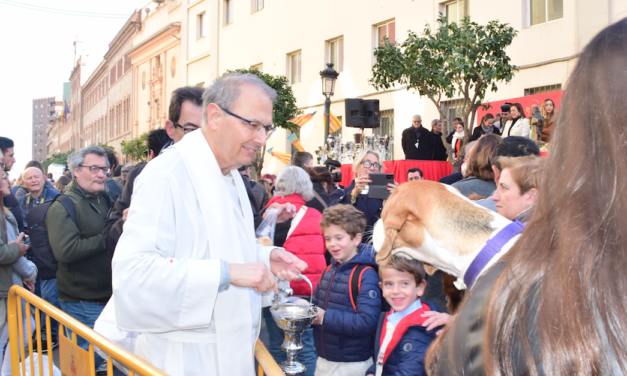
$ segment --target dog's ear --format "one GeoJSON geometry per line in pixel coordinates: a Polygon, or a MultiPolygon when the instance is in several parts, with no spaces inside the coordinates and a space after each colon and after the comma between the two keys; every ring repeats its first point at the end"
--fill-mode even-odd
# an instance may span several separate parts
{"type": "Polygon", "coordinates": [[[387,227],[384,230],[385,237],[384,242],[375,259],[378,265],[384,265],[391,256],[391,252],[398,233],[399,232],[395,229],[387,227]]]}

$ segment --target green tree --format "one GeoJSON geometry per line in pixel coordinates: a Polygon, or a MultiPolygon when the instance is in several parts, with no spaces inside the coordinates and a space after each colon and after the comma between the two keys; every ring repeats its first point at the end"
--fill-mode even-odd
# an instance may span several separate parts
{"type": "Polygon", "coordinates": [[[147,161],[147,154],[148,148],[145,142],[148,134],[147,132],[135,139],[127,141],[122,141],[121,144],[122,154],[127,156],[134,162],[147,161]]]}
{"type": "Polygon", "coordinates": [[[408,90],[414,90],[430,99],[438,110],[443,121],[447,120],[441,105],[442,100],[460,95],[462,102],[462,116],[466,129],[466,139],[470,136],[476,113],[486,95],[487,89],[496,92],[498,82],[510,82],[518,68],[510,63],[510,59],[505,51],[518,33],[512,26],[491,20],[487,25],[480,25],[466,17],[458,24],[454,22],[448,24],[446,18],[440,15],[438,28],[434,33],[428,24],[421,35],[410,31],[408,37],[403,43],[397,44],[386,39],[383,45],[374,50],[376,62],[372,69],[373,76],[369,81],[377,90],[389,88],[397,84],[406,85],[408,90]]]}
{"type": "MultiPolygon", "coordinates": [[[[296,107],[296,99],[293,94],[291,86],[285,76],[275,76],[261,72],[255,69],[239,69],[232,71],[228,71],[224,74],[235,72],[240,73],[249,73],[254,74],[277,92],[277,100],[273,108],[273,125],[278,128],[282,128],[298,134],[300,130],[299,126],[287,121],[303,113],[296,107]]],[[[266,145],[252,158],[251,180],[257,180],[257,176],[262,170],[266,153],[266,145]]]]}
{"type": "Polygon", "coordinates": [[[102,148],[107,148],[113,150],[115,150],[115,148],[107,143],[99,143],[93,146],[98,146],[102,148]]]}
{"type": "Polygon", "coordinates": [[[74,149],[71,149],[71,150],[65,153],[58,153],[54,154],[49,158],[43,161],[42,165],[45,171],[47,171],[48,167],[52,164],[58,164],[67,165],[67,159],[69,155],[70,154],[74,152],[74,149]]]}

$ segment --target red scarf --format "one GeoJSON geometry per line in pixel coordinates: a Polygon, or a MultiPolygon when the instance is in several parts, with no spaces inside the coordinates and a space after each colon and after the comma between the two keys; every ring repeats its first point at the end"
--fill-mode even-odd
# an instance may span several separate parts
{"type": "MultiPolygon", "coordinates": [[[[391,340],[386,349],[383,360],[383,365],[384,365],[392,351],[398,344],[409,327],[416,325],[422,325],[426,318],[420,316],[430,310],[429,305],[421,301],[422,308],[411,313],[402,318],[396,326],[391,340]]],[[[388,316],[395,312],[391,309],[386,315],[384,319],[380,339],[380,346],[382,345],[386,335],[387,322],[388,316]]]]}

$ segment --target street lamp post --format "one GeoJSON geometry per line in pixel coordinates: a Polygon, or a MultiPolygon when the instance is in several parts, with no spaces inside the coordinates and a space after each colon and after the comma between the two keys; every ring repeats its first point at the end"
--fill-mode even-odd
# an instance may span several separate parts
{"type": "Polygon", "coordinates": [[[325,115],[325,134],[324,143],[326,143],[329,135],[330,113],[331,98],[334,94],[334,87],[339,73],[333,69],[333,63],[327,63],[327,68],[320,72],[320,75],[322,79],[322,90],[323,94],[326,98],[324,111],[325,115]]]}

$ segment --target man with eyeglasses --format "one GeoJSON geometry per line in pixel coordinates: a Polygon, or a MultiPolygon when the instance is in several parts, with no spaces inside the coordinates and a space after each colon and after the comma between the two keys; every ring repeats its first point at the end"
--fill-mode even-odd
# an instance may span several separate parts
{"type": "MultiPolygon", "coordinates": [[[[15,158],[14,143],[12,139],[5,137],[0,137],[0,168],[6,172],[7,176],[16,160],[15,158]]],[[[19,232],[25,232],[24,222],[25,218],[22,217],[22,213],[16,197],[12,192],[10,195],[3,195],[2,199],[4,207],[10,210],[15,217],[18,225],[19,232]]]]}
{"type": "MultiPolygon", "coordinates": [[[[110,166],[102,147],[90,146],[73,153],[68,158],[68,166],[75,178],[67,187],[65,193],[71,200],[75,211],[76,224],[61,202],[56,201],[49,207],[46,217],[46,226],[50,246],[59,266],[56,274],[60,308],[69,315],[91,328],[111,297],[111,260],[105,249],[102,233],[104,225],[113,204],[104,190],[106,178],[110,166]]],[[[100,356],[96,355],[95,364],[97,369],[101,366],[106,368],[106,364],[100,356]]],[[[87,351],[88,343],[79,336],[78,345],[87,351]]]]}
{"type": "Polygon", "coordinates": [[[185,135],[200,128],[202,123],[202,100],[203,88],[198,86],[184,86],[173,91],[171,96],[168,117],[165,124],[165,128],[169,137],[172,141],[168,143],[162,148],[162,152],[175,143],[179,142],[185,135]]]}
{"type": "Polygon", "coordinates": [[[434,160],[434,145],[433,138],[429,130],[423,127],[422,126],[422,120],[420,115],[414,115],[412,119],[412,126],[404,130],[402,134],[402,141],[401,141],[406,160],[434,160]]]}
{"type": "MultiPolygon", "coordinates": [[[[262,295],[270,299],[277,286],[275,276],[282,280],[294,280],[299,278],[296,273],[307,269],[306,263],[281,248],[258,245],[256,241],[253,216],[244,181],[237,170],[241,166],[250,164],[253,157],[263,146],[273,130],[272,115],[277,93],[254,74],[228,73],[207,88],[203,96],[203,126],[199,132],[192,132],[147,166],[135,183],[133,201],[112,261],[114,310],[107,308],[100,320],[114,323],[104,335],[113,338],[118,328],[137,333],[136,341],[130,350],[167,374],[178,375],[247,375],[255,373],[253,351],[260,327],[262,295]]],[[[291,219],[295,214],[293,205],[278,206],[279,222],[291,219]]]]}

